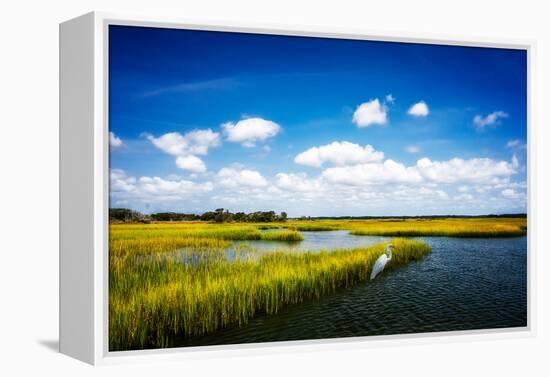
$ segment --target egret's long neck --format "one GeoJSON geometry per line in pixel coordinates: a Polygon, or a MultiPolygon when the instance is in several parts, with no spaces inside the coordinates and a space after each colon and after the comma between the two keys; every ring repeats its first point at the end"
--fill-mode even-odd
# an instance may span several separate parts
{"type": "Polygon", "coordinates": [[[386,250],[386,252],[388,255],[388,261],[391,260],[392,256],[391,248],[388,247],[386,250]]]}

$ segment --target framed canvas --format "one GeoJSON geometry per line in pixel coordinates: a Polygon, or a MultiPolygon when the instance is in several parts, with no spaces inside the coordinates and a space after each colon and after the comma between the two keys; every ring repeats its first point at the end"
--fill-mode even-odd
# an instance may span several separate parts
{"type": "Polygon", "coordinates": [[[60,351],[91,364],[148,358],[219,354],[230,352],[278,352],[306,347],[375,346],[384,342],[431,341],[465,338],[531,335],[533,330],[530,217],[533,212],[530,107],[531,43],[382,34],[351,30],[324,30],[227,24],[198,25],[176,21],[91,13],[60,25],[60,351]]]}

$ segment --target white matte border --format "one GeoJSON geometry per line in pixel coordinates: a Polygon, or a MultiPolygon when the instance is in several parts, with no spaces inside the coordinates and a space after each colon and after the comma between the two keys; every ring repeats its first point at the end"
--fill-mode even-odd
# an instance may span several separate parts
{"type": "Polygon", "coordinates": [[[335,350],[362,349],[376,347],[407,346],[425,344],[512,339],[536,336],[535,324],[536,294],[534,265],[536,249],[533,233],[534,228],[536,188],[534,179],[535,165],[533,114],[533,81],[535,42],[530,40],[518,40],[477,37],[476,38],[444,35],[409,33],[395,33],[343,28],[318,28],[304,25],[262,24],[228,22],[196,23],[191,20],[95,12],[95,65],[94,69],[95,93],[94,126],[95,133],[94,176],[94,273],[95,364],[110,364],[192,359],[218,358],[247,355],[251,356],[335,350]],[[518,49],[527,51],[527,138],[528,170],[527,175],[528,187],[527,220],[528,224],[527,275],[528,280],[527,309],[527,327],[392,335],[244,344],[172,348],[148,350],[108,352],[108,203],[109,199],[108,94],[108,25],[119,25],[199,30],[348,39],[477,47],[518,49]]]}

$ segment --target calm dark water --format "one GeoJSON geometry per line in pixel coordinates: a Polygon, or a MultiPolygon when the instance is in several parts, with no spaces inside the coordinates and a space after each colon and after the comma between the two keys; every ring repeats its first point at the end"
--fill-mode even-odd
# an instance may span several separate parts
{"type": "MultiPolygon", "coordinates": [[[[390,271],[385,271],[371,282],[337,292],[321,299],[289,306],[272,316],[259,315],[243,327],[227,328],[203,337],[176,340],[174,346],[188,346],[263,342],[428,332],[515,327],[527,326],[527,237],[493,239],[471,239],[436,237],[419,237],[432,246],[432,253],[421,261],[390,271]]],[[[388,238],[351,236],[342,231],[332,232],[304,232],[306,238],[302,243],[289,246],[297,252],[306,249],[333,248],[336,241],[338,247],[359,246],[381,242],[388,238]]],[[[274,244],[261,241],[253,245],[264,250],[272,248],[274,244]]]]}

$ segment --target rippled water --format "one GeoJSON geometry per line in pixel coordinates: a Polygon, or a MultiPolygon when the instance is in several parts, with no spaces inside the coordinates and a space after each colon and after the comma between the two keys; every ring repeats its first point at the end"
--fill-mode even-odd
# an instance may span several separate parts
{"type": "MultiPolygon", "coordinates": [[[[472,239],[437,237],[419,237],[432,246],[432,253],[421,261],[390,271],[384,272],[371,282],[340,291],[320,299],[289,306],[272,316],[259,315],[243,327],[227,328],[206,336],[189,339],[176,340],[176,346],[247,343],[328,338],[460,330],[523,327],[527,325],[527,237],[495,239],[472,239]]],[[[304,232],[306,239],[301,243],[288,246],[293,250],[318,249],[320,244],[325,248],[340,247],[349,247],[373,244],[388,239],[379,237],[351,236],[344,231],[329,232],[304,232]]],[[[274,247],[273,243],[259,241],[254,246],[264,250],[274,247]]]]}

